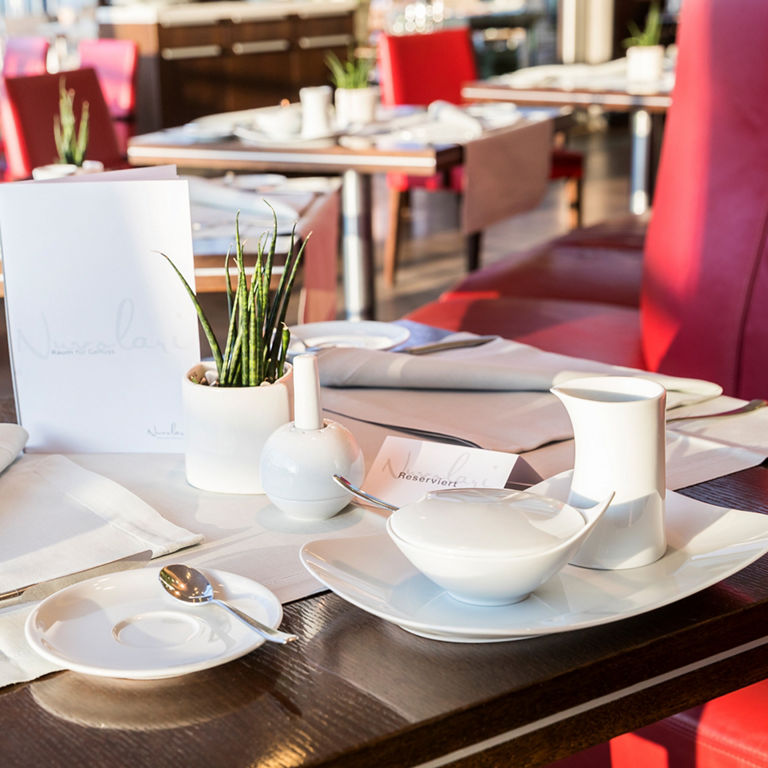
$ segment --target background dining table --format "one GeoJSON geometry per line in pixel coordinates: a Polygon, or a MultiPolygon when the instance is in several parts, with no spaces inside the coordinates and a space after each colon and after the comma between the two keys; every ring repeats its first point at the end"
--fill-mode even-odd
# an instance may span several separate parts
{"type": "MultiPolygon", "coordinates": [[[[764,557],[716,585],[656,610],[598,626],[489,644],[443,642],[417,636],[323,591],[285,604],[283,627],[302,639],[284,648],[268,644],[226,665],[182,677],[156,681],[119,680],[62,672],[4,689],[0,698],[0,744],[4,766],[151,766],[177,764],[188,766],[365,766],[385,768],[499,765],[538,766],[768,676],[768,563],[764,557]]],[[[198,505],[212,512],[216,497],[185,488],[179,456],[146,461],[137,455],[78,459],[123,480],[134,475],[136,489],[159,501],[178,493],[196,495],[198,505]]],[[[768,514],[768,469],[765,464],[682,489],[683,495],[724,506],[768,514]]],[[[411,323],[411,344],[437,339],[444,333],[411,323]]]]}
{"type": "MultiPolygon", "coordinates": [[[[342,179],[341,199],[342,241],[342,276],[345,315],[348,320],[372,319],[375,315],[374,270],[374,247],[372,233],[372,200],[371,179],[373,174],[389,172],[425,177],[448,172],[464,162],[466,143],[446,141],[428,143],[403,140],[381,143],[372,135],[334,137],[312,141],[246,141],[233,137],[218,141],[196,141],[194,134],[177,128],[136,136],[129,141],[128,160],[132,165],[154,165],[175,164],[181,168],[200,171],[273,171],[297,174],[340,174],[342,179]]],[[[517,135],[525,136],[532,126],[529,120],[522,120],[512,125],[488,131],[489,137],[509,134],[513,144],[517,135]]],[[[527,183],[525,173],[506,175],[512,186],[519,187],[527,183]]],[[[557,111],[537,116],[536,121],[543,127],[549,127],[550,115],[557,116],[557,111]]],[[[538,202],[537,177],[530,201],[522,204],[531,206],[538,202]]],[[[530,142],[522,141],[522,154],[531,157],[530,142]]],[[[535,174],[543,180],[547,178],[547,169],[542,162],[542,171],[535,174]]],[[[388,131],[384,122],[378,129],[382,134],[388,131]]],[[[548,148],[541,153],[543,158],[548,158],[548,148]]],[[[518,212],[519,204],[509,214],[518,212]]]]}
{"type": "Polygon", "coordinates": [[[606,65],[579,65],[576,76],[568,76],[569,65],[560,65],[563,74],[557,74],[558,65],[527,69],[465,84],[462,89],[462,97],[469,101],[512,102],[520,106],[541,106],[581,109],[596,107],[608,112],[629,113],[631,138],[630,197],[630,211],[639,215],[648,211],[652,196],[654,169],[660,147],[664,116],[672,102],[671,85],[669,81],[633,84],[621,76],[608,79],[602,73],[606,65]],[[548,71],[537,81],[537,69],[548,71]]]}

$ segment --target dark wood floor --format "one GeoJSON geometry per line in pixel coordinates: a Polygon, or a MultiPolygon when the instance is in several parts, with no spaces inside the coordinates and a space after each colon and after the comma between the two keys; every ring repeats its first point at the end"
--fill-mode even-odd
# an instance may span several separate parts
{"type": "MultiPolygon", "coordinates": [[[[379,266],[376,283],[378,320],[394,320],[436,297],[459,279],[465,270],[463,238],[458,230],[458,199],[449,192],[430,193],[414,190],[409,218],[405,223],[400,266],[394,288],[385,286],[381,277],[381,253],[387,225],[386,190],[382,176],[374,180],[374,217],[373,230],[379,266]]],[[[629,141],[626,126],[618,126],[577,130],[571,139],[570,146],[585,152],[586,164],[584,188],[584,221],[587,225],[625,214],[629,204],[629,141]]],[[[484,232],[482,262],[486,264],[544,241],[567,230],[567,207],[562,182],[551,184],[545,199],[536,210],[512,218],[484,232]]],[[[0,400],[8,398],[12,393],[10,369],[6,344],[0,342],[0,400]]],[[[6,337],[3,306],[0,310],[0,340],[6,337]]],[[[207,303],[217,302],[220,297],[214,296],[207,303]]]]}

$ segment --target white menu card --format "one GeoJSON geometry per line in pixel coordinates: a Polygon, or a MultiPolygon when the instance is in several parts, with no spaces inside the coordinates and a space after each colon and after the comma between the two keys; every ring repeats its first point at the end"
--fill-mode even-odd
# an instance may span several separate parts
{"type": "Polygon", "coordinates": [[[185,372],[200,359],[196,312],[177,275],[159,252],[168,254],[193,286],[194,270],[187,182],[166,175],[128,171],[124,176],[118,173],[78,177],[76,182],[0,184],[0,246],[2,253],[9,344],[18,418],[30,435],[26,450],[50,452],[182,452],[181,381],[185,372]]]}

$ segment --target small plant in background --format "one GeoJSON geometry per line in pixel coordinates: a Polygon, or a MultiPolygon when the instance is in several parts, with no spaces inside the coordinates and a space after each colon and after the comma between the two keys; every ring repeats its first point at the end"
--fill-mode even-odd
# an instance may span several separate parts
{"type": "Polygon", "coordinates": [[[74,103],[75,93],[73,89],[66,89],[65,78],[61,77],[60,82],[59,115],[54,115],[54,135],[58,156],[59,163],[73,164],[79,167],[82,166],[84,160],[89,138],[89,105],[87,101],[83,102],[79,126],[77,126],[74,111],[74,103]]]}
{"type": "Polygon", "coordinates": [[[218,343],[211,325],[191,287],[171,259],[163,254],[182,281],[193,303],[216,364],[217,382],[197,381],[201,384],[209,383],[222,387],[249,387],[273,382],[283,376],[290,335],[285,318],[298,267],[303,255],[306,239],[295,254],[295,226],[292,233],[289,253],[277,289],[270,299],[270,288],[277,237],[277,217],[273,208],[274,226],[271,235],[264,234],[259,239],[254,273],[249,286],[246,276],[239,226],[239,211],[235,220],[235,247],[236,289],[232,290],[230,276],[231,252],[227,253],[225,263],[228,316],[228,331],[223,349],[218,343]]]}
{"type": "Polygon", "coordinates": [[[628,26],[630,36],[623,41],[624,46],[628,48],[635,46],[652,46],[659,45],[661,37],[661,16],[658,4],[654,2],[650,7],[647,15],[644,29],[641,30],[634,21],[629,21],[628,26]]]}
{"type": "Polygon", "coordinates": [[[369,87],[369,76],[374,64],[374,59],[356,56],[351,50],[346,61],[342,63],[333,51],[327,54],[325,60],[331,74],[331,80],[336,88],[347,89],[360,89],[369,87]]]}

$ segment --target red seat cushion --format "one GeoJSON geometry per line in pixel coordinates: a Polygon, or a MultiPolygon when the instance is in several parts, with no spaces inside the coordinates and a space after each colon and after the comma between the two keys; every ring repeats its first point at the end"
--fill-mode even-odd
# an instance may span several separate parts
{"type": "Polygon", "coordinates": [[[609,744],[601,744],[549,765],[548,768],[676,768],[763,768],[768,765],[768,730],[766,726],[768,707],[768,681],[761,681],[648,726],[612,739],[609,744]]]}
{"type": "Polygon", "coordinates": [[[627,249],[614,249],[591,246],[573,246],[557,241],[505,258],[467,276],[442,297],[446,299],[470,295],[476,298],[516,297],[560,299],[603,303],[632,307],[639,307],[642,276],[642,251],[627,249]]]}
{"type": "Polygon", "coordinates": [[[638,215],[628,215],[616,217],[597,224],[572,230],[556,239],[557,243],[564,245],[574,245],[632,251],[643,251],[650,214],[638,215]]]}
{"type": "Polygon", "coordinates": [[[583,153],[572,151],[561,148],[553,149],[550,173],[550,178],[554,180],[564,178],[583,178],[583,153]]]}
{"type": "Polygon", "coordinates": [[[432,302],[407,315],[409,320],[457,331],[462,330],[482,334],[498,334],[553,352],[598,360],[614,364],[635,367],[644,367],[640,351],[640,335],[639,314],[636,309],[615,305],[557,300],[516,298],[476,299],[470,296],[459,297],[432,302]]]}

